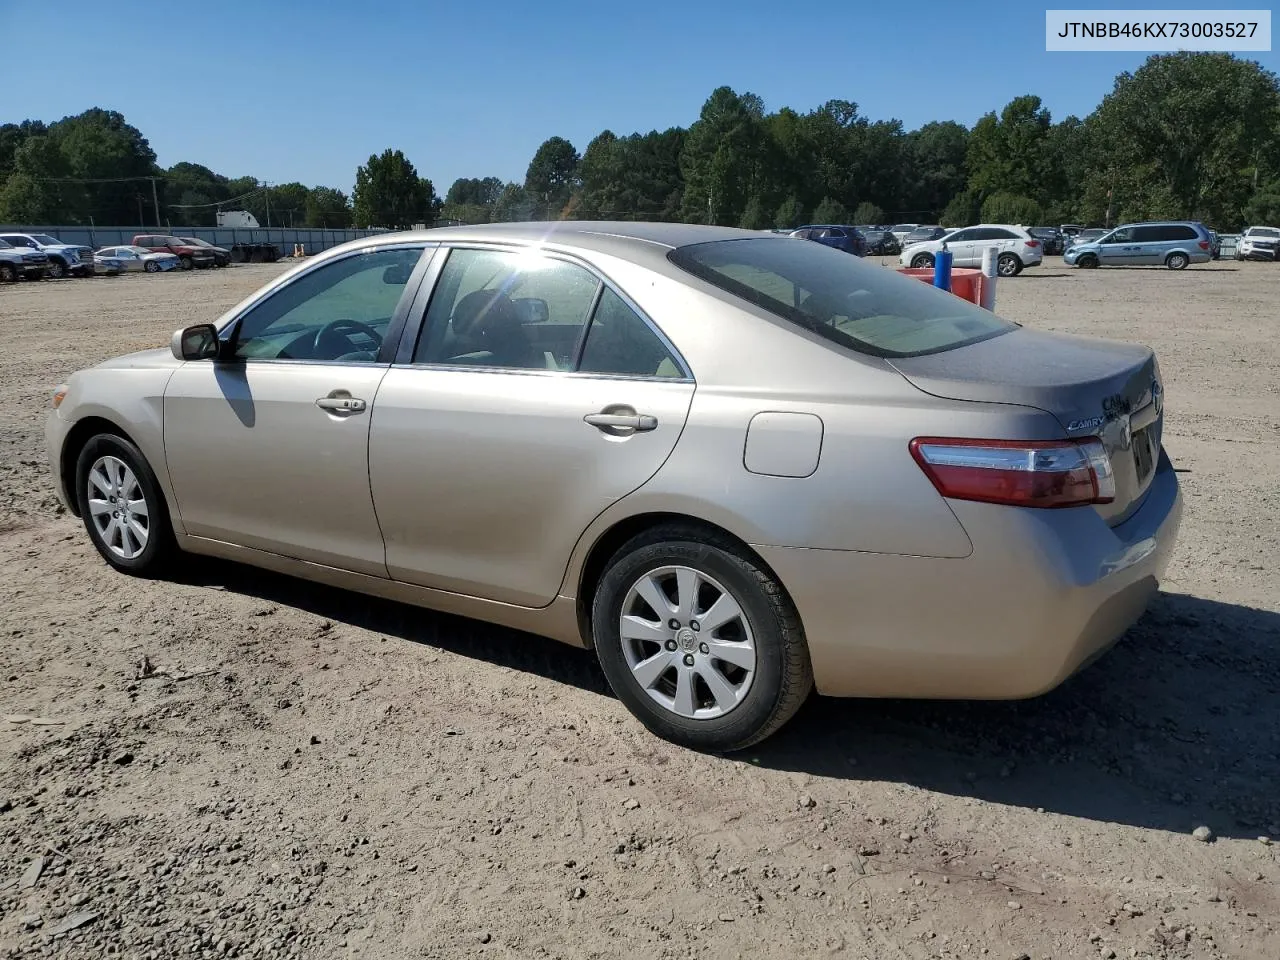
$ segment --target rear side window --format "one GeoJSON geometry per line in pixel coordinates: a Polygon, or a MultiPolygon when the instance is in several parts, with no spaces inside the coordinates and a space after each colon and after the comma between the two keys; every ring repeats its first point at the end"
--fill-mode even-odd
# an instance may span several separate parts
{"type": "Polygon", "coordinates": [[[682,377],[683,373],[671,352],[650,326],[613,291],[606,287],[603,291],[590,324],[578,368],[578,372],[637,377],[682,377]]]}
{"type": "Polygon", "coordinates": [[[1168,236],[1166,232],[1168,228],[1155,226],[1140,226],[1132,228],[1132,238],[1134,242],[1154,242],[1175,239],[1174,237],[1168,236]]]}
{"type": "Polygon", "coordinates": [[[1198,235],[1194,229],[1187,225],[1177,224],[1163,226],[1159,228],[1162,234],[1161,239],[1171,241],[1180,241],[1198,239],[1198,235]]]}
{"type": "Polygon", "coordinates": [[[795,244],[769,237],[691,244],[669,252],[668,259],[677,266],[740,299],[848,349],[879,357],[904,357],[938,353],[1015,330],[1015,325],[947,292],[866,263],[822,244],[795,244]]]}

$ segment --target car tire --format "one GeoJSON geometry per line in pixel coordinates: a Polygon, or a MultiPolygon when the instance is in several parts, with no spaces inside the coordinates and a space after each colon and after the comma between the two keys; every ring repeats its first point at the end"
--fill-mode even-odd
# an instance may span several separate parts
{"type": "Polygon", "coordinates": [[[161,268],[157,261],[146,261],[144,264],[144,268],[145,272],[159,272],[161,268]]]}
{"type": "Polygon", "coordinates": [[[51,258],[48,267],[47,275],[53,279],[62,279],[66,277],[68,272],[66,264],[59,260],[51,258]]]}
{"type": "Polygon", "coordinates": [[[181,270],[188,271],[192,270],[194,265],[191,257],[183,255],[179,259],[179,266],[181,270]]]}
{"type": "Polygon", "coordinates": [[[1000,277],[1008,278],[1016,276],[1022,272],[1023,268],[1023,264],[1019,257],[1015,254],[1009,253],[999,254],[997,261],[997,272],[1000,277]]]}
{"type": "Polygon", "coordinates": [[[931,254],[925,253],[920,253],[913,256],[910,263],[911,267],[916,269],[927,268],[934,266],[934,258],[931,254]]]}
{"type": "Polygon", "coordinates": [[[1099,267],[1099,262],[1097,256],[1093,254],[1082,254],[1077,260],[1077,267],[1084,269],[1093,269],[1099,267]]]}
{"type": "Polygon", "coordinates": [[[1186,254],[1179,252],[1172,252],[1165,259],[1165,264],[1168,269],[1173,270],[1183,270],[1189,265],[1189,258],[1186,254]]]}
{"type": "Polygon", "coordinates": [[[18,271],[12,264],[6,263],[0,263],[0,282],[5,283],[12,283],[17,281],[18,277],[18,271]]]}
{"type": "Polygon", "coordinates": [[[794,715],[813,689],[812,667],[798,614],[778,580],[745,550],[726,537],[683,526],[662,526],[636,536],[615,554],[604,571],[593,598],[591,628],[597,656],[611,688],[627,708],[656,736],[692,749],[728,753],[746,748],[772,735],[794,715]],[[729,618],[703,630],[697,614],[708,615],[727,599],[729,618]],[[664,599],[653,591],[663,590],[669,608],[659,611],[644,598],[664,599]],[[628,636],[623,636],[623,614],[627,614],[628,636]],[[715,656],[716,650],[731,656],[733,661],[715,656]],[[672,608],[671,595],[681,602],[672,608]]]}
{"type": "Polygon", "coordinates": [[[130,441],[109,432],[91,437],[78,454],[75,470],[75,495],[81,518],[96,549],[113,568],[129,574],[146,577],[157,575],[170,563],[177,549],[166,505],[155,476],[144,456],[130,441]],[[95,495],[90,498],[91,484],[95,495]]]}

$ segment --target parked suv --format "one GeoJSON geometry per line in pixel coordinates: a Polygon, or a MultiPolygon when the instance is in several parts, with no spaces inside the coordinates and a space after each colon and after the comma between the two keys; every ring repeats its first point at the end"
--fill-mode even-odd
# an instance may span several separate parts
{"type": "Polygon", "coordinates": [[[40,251],[22,247],[16,247],[0,239],[0,282],[13,282],[23,278],[35,280],[42,279],[48,269],[49,261],[48,255],[40,251]]]}
{"type": "Polygon", "coordinates": [[[212,248],[189,243],[178,237],[166,235],[138,235],[133,238],[132,245],[143,247],[153,252],[170,253],[178,256],[181,270],[189,270],[194,267],[203,268],[210,268],[215,265],[216,259],[212,248]]]}
{"type": "Polygon", "coordinates": [[[924,269],[934,265],[936,253],[945,245],[952,254],[954,267],[981,267],[984,250],[993,246],[997,252],[997,271],[1001,277],[1017,276],[1024,268],[1040,265],[1043,259],[1043,244],[1021,227],[1004,224],[979,224],[946,233],[940,238],[905,246],[900,257],[901,265],[924,269]]]}
{"type": "Polygon", "coordinates": [[[1056,227],[1046,226],[1044,227],[1031,227],[1027,229],[1031,235],[1041,241],[1046,255],[1060,255],[1064,252],[1066,245],[1066,236],[1056,227]]]}
{"type": "Polygon", "coordinates": [[[1235,251],[1235,259],[1254,259],[1276,261],[1280,245],[1280,229],[1268,226],[1249,226],[1239,238],[1235,251]]]}
{"type": "Polygon", "coordinates": [[[72,276],[92,276],[94,272],[92,248],[63,243],[52,236],[42,234],[0,233],[0,239],[15,247],[23,247],[44,253],[48,257],[47,272],[49,277],[56,279],[72,276]]]}
{"type": "Polygon", "coordinates": [[[848,225],[815,225],[811,224],[800,227],[791,233],[792,237],[810,240],[842,250],[860,257],[865,256],[867,252],[867,240],[856,227],[848,225]]]}
{"type": "Polygon", "coordinates": [[[1201,224],[1189,221],[1128,224],[1120,226],[1094,241],[1074,244],[1064,253],[1064,263],[1087,269],[1104,265],[1164,265],[1170,269],[1181,270],[1191,263],[1205,263],[1211,260],[1213,242],[1208,230],[1201,224]]]}

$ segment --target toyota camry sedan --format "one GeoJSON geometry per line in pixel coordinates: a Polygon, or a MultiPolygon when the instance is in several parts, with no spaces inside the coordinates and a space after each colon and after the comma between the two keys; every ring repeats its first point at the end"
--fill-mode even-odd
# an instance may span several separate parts
{"type": "Polygon", "coordinates": [[[812,692],[840,697],[1027,698],[1057,686],[1113,643],[1144,611],[1165,570],[1182,512],[1176,475],[1161,445],[1164,394],[1156,358],[1147,347],[1038,332],[839,250],[753,231],[676,224],[562,223],[447,228],[363,238],[298,264],[212,322],[175,331],[169,347],[124,356],[75,373],[53,393],[46,438],[57,489],[107,563],[125,573],[163,577],[181,552],[218,556],[349,589],[494,622],[594,650],[618,698],[655,734],[701,750],[740,750],[779,729],[812,692]]]}

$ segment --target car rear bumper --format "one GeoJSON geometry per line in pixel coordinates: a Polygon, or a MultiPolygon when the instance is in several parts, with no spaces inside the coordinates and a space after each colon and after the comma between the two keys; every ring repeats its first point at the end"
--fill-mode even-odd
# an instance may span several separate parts
{"type": "Polygon", "coordinates": [[[1166,569],[1181,519],[1182,503],[1176,474],[1164,453],[1142,506],[1126,522],[1111,528],[1093,509],[1039,510],[954,501],[950,502],[974,544],[973,554],[960,560],[838,551],[756,546],[793,597],[805,629],[819,693],[838,696],[962,699],[1014,699],[1035,696],[1053,689],[1111,645],[1143,614],[1166,569]]]}

